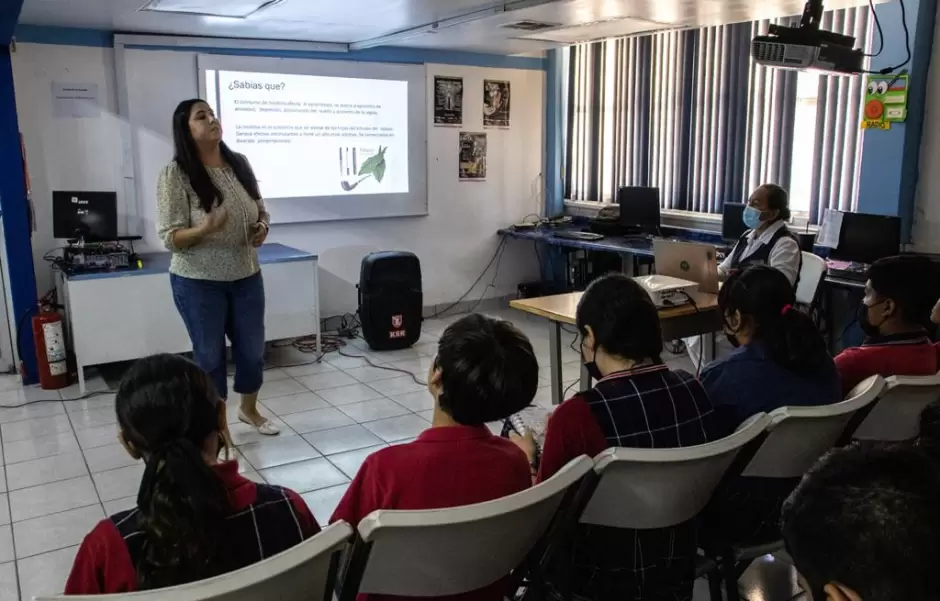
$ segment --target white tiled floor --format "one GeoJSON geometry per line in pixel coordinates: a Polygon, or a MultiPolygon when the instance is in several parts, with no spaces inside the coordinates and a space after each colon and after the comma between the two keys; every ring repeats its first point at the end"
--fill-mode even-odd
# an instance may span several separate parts
{"type": "MultiPolygon", "coordinates": [[[[118,444],[112,394],[77,401],[56,401],[0,411],[0,439],[4,469],[0,470],[0,601],[30,600],[34,595],[61,592],[78,544],[93,525],[105,516],[133,506],[143,466],[129,457],[118,444]]],[[[387,445],[410,441],[429,426],[433,401],[425,389],[406,375],[370,367],[361,359],[332,353],[320,364],[268,369],[261,393],[262,411],[276,420],[282,431],[279,437],[264,437],[236,419],[236,401],[228,404],[232,435],[240,453],[241,467],[247,478],[289,486],[304,496],[319,521],[325,524],[358,468],[369,454],[387,445]]],[[[389,352],[367,352],[365,342],[356,339],[343,352],[409,371],[423,381],[436,349],[437,338],[455,317],[425,321],[421,342],[411,349],[389,352]]],[[[12,405],[39,398],[66,399],[79,395],[75,386],[62,393],[21,388],[12,377],[0,376],[0,405],[12,405]]],[[[497,314],[515,322],[530,338],[547,376],[548,336],[547,323],[509,310],[497,314]]],[[[309,361],[310,357],[287,348],[273,350],[268,360],[276,366],[309,361]]],[[[579,375],[577,352],[564,348],[564,375],[573,382],[579,375]]],[[[537,404],[551,406],[547,377],[535,399],[537,404]]],[[[107,389],[100,377],[88,381],[92,390],[107,389]]],[[[688,359],[674,357],[669,363],[688,368],[688,359]]],[[[565,334],[568,343],[575,335],[565,334]]]]}

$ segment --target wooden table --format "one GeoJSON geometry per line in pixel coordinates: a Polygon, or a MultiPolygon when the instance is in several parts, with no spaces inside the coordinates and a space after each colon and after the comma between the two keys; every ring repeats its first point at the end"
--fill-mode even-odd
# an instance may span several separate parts
{"type": "MultiPolygon", "coordinates": [[[[562,345],[561,336],[563,324],[575,325],[576,310],[583,292],[575,292],[565,294],[535,298],[512,300],[509,307],[534,315],[545,318],[549,321],[552,399],[554,404],[560,404],[564,399],[561,354],[562,345]]],[[[709,338],[704,346],[713,349],[715,332],[721,328],[722,324],[717,302],[717,295],[696,292],[691,295],[695,301],[695,305],[690,304],[658,310],[664,339],[671,340],[702,335],[709,338]]],[[[581,390],[586,390],[590,385],[590,377],[582,365],[581,374],[581,390]]]]}

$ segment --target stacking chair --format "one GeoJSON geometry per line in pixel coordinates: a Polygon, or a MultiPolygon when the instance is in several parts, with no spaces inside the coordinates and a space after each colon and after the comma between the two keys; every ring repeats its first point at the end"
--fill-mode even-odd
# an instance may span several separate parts
{"type": "Polygon", "coordinates": [[[800,270],[799,279],[795,295],[797,303],[809,307],[813,306],[817,298],[817,294],[821,283],[826,273],[827,268],[826,261],[817,255],[804,251],[802,254],[802,265],[800,270]]]}
{"type": "Polygon", "coordinates": [[[211,578],[178,586],[139,592],[106,595],[37,597],[35,601],[165,601],[169,599],[173,601],[256,601],[262,599],[276,599],[280,601],[332,601],[341,554],[353,536],[353,530],[346,522],[340,521],[325,528],[317,535],[276,555],[235,571],[211,578]]]}
{"type": "MultiPolygon", "coordinates": [[[[741,472],[740,476],[770,479],[793,479],[801,477],[823,455],[835,446],[855,413],[874,403],[881,389],[878,379],[872,378],[859,388],[846,400],[829,405],[808,407],[783,407],[768,414],[770,421],[767,434],[741,472]]],[[[717,548],[706,549],[711,554],[715,554],[724,579],[728,601],[736,601],[739,597],[737,582],[739,577],[755,558],[783,549],[783,540],[777,540],[770,543],[750,546],[733,541],[717,541],[717,548]]],[[[733,486],[736,478],[726,479],[724,485],[733,486]]]]}
{"type": "Polygon", "coordinates": [[[455,595],[473,591],[493,584],[508,576],[534,552],[553,522],[565,498],[592,472],[594,462],[586,455],[571,461],[551,478],[529,489],[497,500],[461,507],[419,511],[377,510],[365,517],[357,527],[360,538],[356,541],[346,569],[339,601],[353,601],[358,593],[421,597],[455,595]]]}
{"type": "MultiPolygon", "coordinates": [[[[770,418],[762,413],[752,417],[733,434],[720,440],[696,446],[664,449],[610,448],[597,456],[595,470],[599,477],[595,490],[580,517],[580,523],[618,528],[643,530],[664,528],[679,525],[697,516],[707,504],[717,486],[741,449],[762,435],[770,423],[770,418]]],[[[720,601],[720,582],[710,578],[713,599],[720,601]]],[[[715,565],[704,562],[698,567],[696,577],[706,573],[715,565]]]]}
{"type": "Polygon", "coordinates": [[[940,373],[930,376],[892,376],[884,379],[884,389],[877,401],[870,406],[862,419],[858,420],[857,429],[847,432],[845,437],[863,441],[896,442],[911,440],[918,435],[920,414],[926,406],[940,398],[940,373]]]}

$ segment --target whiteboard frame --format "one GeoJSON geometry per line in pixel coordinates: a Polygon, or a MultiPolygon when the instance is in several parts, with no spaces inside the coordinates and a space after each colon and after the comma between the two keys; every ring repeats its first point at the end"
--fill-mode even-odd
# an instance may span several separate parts
{"type": "Polygon", "coordinates": [[[426,86],[427,78],[425,65],[397,64],[347,61],[197,54],[198,89],[201,96],[205,99],[207,87],[205,74],[207,70],[276,73],[406,81],[408,85],[408,114],[409,192],[396,194],[372,194],[319,196],[290,198],[264,198],[273,223],[298,223],[398,217],[428,216],[428,186],[426,86]]]}

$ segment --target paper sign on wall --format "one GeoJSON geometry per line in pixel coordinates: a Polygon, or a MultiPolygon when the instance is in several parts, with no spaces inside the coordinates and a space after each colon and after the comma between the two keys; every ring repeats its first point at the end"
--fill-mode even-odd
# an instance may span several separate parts
{"type": "Polygon", "coordinates": [[[909,78],[907,74],[902,73],[895,75],[869,75],[866,82],[865,95],[863,129],[890,129],[890,122],[902,122],[906,120],[909,85],[909,78]]]}
{"type": "Polygon", "coordinates": [[[823,219],[818,232],[815,244],[818,246],[834,249],[838,248],[840,239],[844,214],[840,211],[826,209],[823,219]]]}
{"type": "Polygon", "coordinates": [[[51,85],[52,89],[53,113],[55,117],[64,118],[98,118],[100,114],[100,104],[99,87],[97,83],[71,83],[54,81],[51,85]]]}

